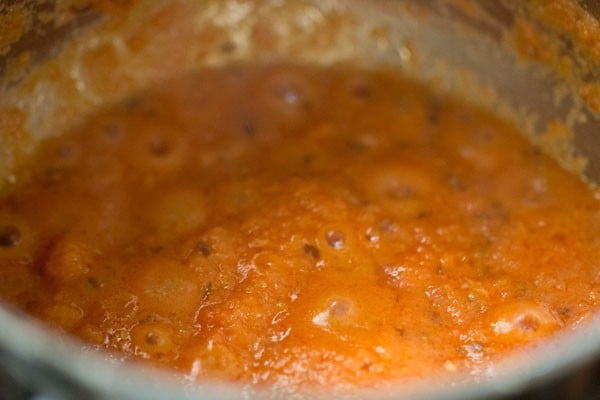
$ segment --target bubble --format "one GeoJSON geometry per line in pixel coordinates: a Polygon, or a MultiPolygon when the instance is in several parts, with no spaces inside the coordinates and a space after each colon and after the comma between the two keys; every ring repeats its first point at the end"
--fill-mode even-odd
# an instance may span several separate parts
{"type": "Polygon", "coordinates": [[[505,304],[498,308],[494,313],[494,319],[491,325],[495,334],[500,340],[515,341],[529,341],[533,339],[543,337],[550,334],[560,327],[560,320],[553,313],[544,306],[528,301],[517,301],[505,304]]]}
{"type": "Polygon", "coordinates": [[[350,84],[350,93],[356,98],[362,100],[367,100],[371,98],[373,93],[372,89],[368,83],[363,81],[355,81],[350,84]]]}
{"type": "Polygon", "coordinates": [[[159,136],[153,136],[150,141],[150,150],[151,154],[155,156],[160,157],[168,155],[170,151],[170,147],[167,141],[163,138],[159,136]]]}
{"type": "Polygon", "coordinates": [[[113,123],[107,123],[103,128],[103,132],[104,134],[108,139],[115,140],[121,137],[122,136],[122,132],[121,128],[117,125],[113,123]]]}
{"type": "Polygon", "coordinates": [[[255,136],[257,132],[257,128],[256,124],[253,120],[247,119],[245,120],[244,120],[242,124],[242,128],[244,133],[247,137],[253,137],[255,136]]]}
{"type": "Polygon", "coordinates": [[[237,46],[235,42],[228,40],[227,40],[220,45],[220,51],[225,54],[229,54],[235,52],[237,48],[237,46]]]}
{"type": "Polygon", "coordinates": [[[132,338],[133,344],[137,346],[140,351],[150,354],[163,354],[173,351],[176,346],[173,341],[173,333],[171,328],[167,323],[150,321],[142,323],[134,327],[132,331],[132,338]]]}
{"type": "Polygon", "coordinates": [[[296,89],[292,87],[288,87],[283,90],[281,94],[281,97],[284,102],[290,105],[297,105],[301,103],[302,99],[300,92],[296,89]]]}
{"type": "Polygon", "coordinates": [[[334,230],[331,230],[327,232],[326,237],[327,243],[333,248],[337,250],[339,250],[343,248],[345,243],[345,236],[342,232],[334,230]]]}
{"type": "Polygon", "coordinates": [[[208,257],[212,254],[213,250],[209,243],[205,242],[200,242],[197,247],[199,252],[201,252],[203,256],[208,257]]]}
{"type": "Polygon", "coordinates": [[[361,324],[361,319],[358,311],[356,305],[353,300],[346,298],[334,298],[327,301],[325,308],[315,314],[312,319],[313,324],[325,330],[337,330],[355,327],[359,327],[361,324]]]}
{"type": "Polygon", "coordinates": [[[305,244],[303,248],[305,254],[309,255],[314,258],[317,259],[319,259],[321,255],[319,250],[316,246],[309,244],[305,244]]]}
{"type": "Polygon", "coordinates": [[[0,247],[15,247],[20,243],[21,239],[21,234],[18,228],[13,225],[4,225],[0,230],[0,247]]]}
{"type": "Polygon", "coordinates": [[[56,155],[61,159],[65,160],[69,160],[73,155],[73,150],[69,145],[65,144],[58,146],[56,150],[56,155]]]}
{"type": "Polygon", "coordinates": [[[290,70],[270,77],[266,83],[268,90],[266,99],[276,111],[286,118],[296,119],[304,117],[306,112],[314,107],[314,102],[316,98],[314,84],[309,80],[301,76],[290,70]]]}

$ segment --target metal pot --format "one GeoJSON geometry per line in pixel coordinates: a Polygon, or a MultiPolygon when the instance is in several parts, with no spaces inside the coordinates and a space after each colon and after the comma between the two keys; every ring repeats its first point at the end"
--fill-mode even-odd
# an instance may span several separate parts
{"type": "MultiPolygon", "coordinates": [[[[536,144],[591,182],[600,182],[600,137],[594,133],[600,128],[599,50],[600,29],[592,13],[598,11],[597,2],[577,3],[565,0],[544,2],[444,0],[412,1],[375,0],[323,1],[231,0],[102,2],[64,1],[33,2],[22,0],[0,5],[0,186],[10,185],[14,178],[12,171],[24,163],[37,142],[64,129],[98,107],[115,102],[135,90],[177,71],[251,60],[281,59],[320,64],[345,63],[392,66],[412,78],[429,82],[440,90],[453,92],[488,107],[519,124],[536,144]],[[553,141],[549,126],[558,126],[570,135],[568,140],[553,141]]],[[[53,332],[8,306],[0,307],[0,398],[131,399],[262,397],[274,394],[238,386],[212,383],[182,387],[160,372],[117,362],[99,354],[82,352],[77,342],[53,332]]],[[[554,338],[533,351],[505,360],[488,379],[451,378],[388,389],[383,392],[360,392],[348,397],[459,399],[508,397],[553,399],[600,395],[599,370],[594,368],[600,353],[600,318],[586,326],[554,338]]],[[[327,397],[327,393],[307,393],[307,397],[327,397]]]]}

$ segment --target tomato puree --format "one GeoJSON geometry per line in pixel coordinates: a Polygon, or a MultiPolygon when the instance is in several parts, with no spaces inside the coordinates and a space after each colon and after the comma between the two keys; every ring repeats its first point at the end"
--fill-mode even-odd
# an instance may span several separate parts
{"type": "Polygon", "coordinates": [[[528,143],[514,126],[478,108],[403,79],[388,71],[369,71],[347,66],[319,67],[277,64],[232,66],[204,70],[172,78],[92,116],[71,131],[41,143],[32,167],[20,171],[18,182],[0,198],[0,294],[3,299],[64,332],[81,338],[87,347],[101,349],[128,360],[145,360],[193,380],[217,379],[292,388],[325,385],[369,385],[418,378],[445,371],[478,374],[513,350],[531,346],[560,330],[570,330],[593,315],[600,293],[600,206],[591,189],[528,143]]]}

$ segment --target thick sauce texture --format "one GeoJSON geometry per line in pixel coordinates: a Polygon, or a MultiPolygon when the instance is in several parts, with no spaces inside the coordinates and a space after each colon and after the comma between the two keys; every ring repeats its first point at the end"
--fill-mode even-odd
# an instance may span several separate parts
{"type": "Polygon", "coordinates": [[[108,350],[125,359],[145,360],[174,371],[189,380],[215,378],[287,388],[329,385],[367,386],[452,371],[482,374],[490,365],[516,349],[531,346],[559,330],[569,330],[591,317],[600,296],[600,207],[591,189],[527,143],[510,124],[461,101],[434,95],[428,89],[384,71],[368,71],[341,66],[325,68],[276,64],[236,66],[199,71],[164,82],[86,120],[72,131],[42,143],[34,166],[22,172],[19,182],[0,200],[0,292],[3,299],[61,330],[83,339],[89,347],[108,350]]]}

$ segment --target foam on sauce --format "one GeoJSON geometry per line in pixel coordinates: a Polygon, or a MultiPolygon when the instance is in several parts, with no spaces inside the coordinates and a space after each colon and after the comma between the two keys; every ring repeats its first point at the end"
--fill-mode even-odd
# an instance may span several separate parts
{"type": "Polygon", "coordinates": [[[166,81],[88,119],[72,132],[43,142],[34,167],[21,173],[18,185],[0,200],[0,295],[7,301],[96,348],[115,352],[127,359],[146,360],[194,379],[216,378],[291,388],[331,385],[361,386],[428,376],[444,371],[477,373],[516,349],[532,345],[560,330],[570,329],[594,313],[600,288],[599,204],[589,188],[527,143],[512,126],[466,103],[432,94],[427,88],[401,79],[388,71],[369,71],[343,67],[322,68],[284,65],[244,65],[205,70],[166,81]]]}

